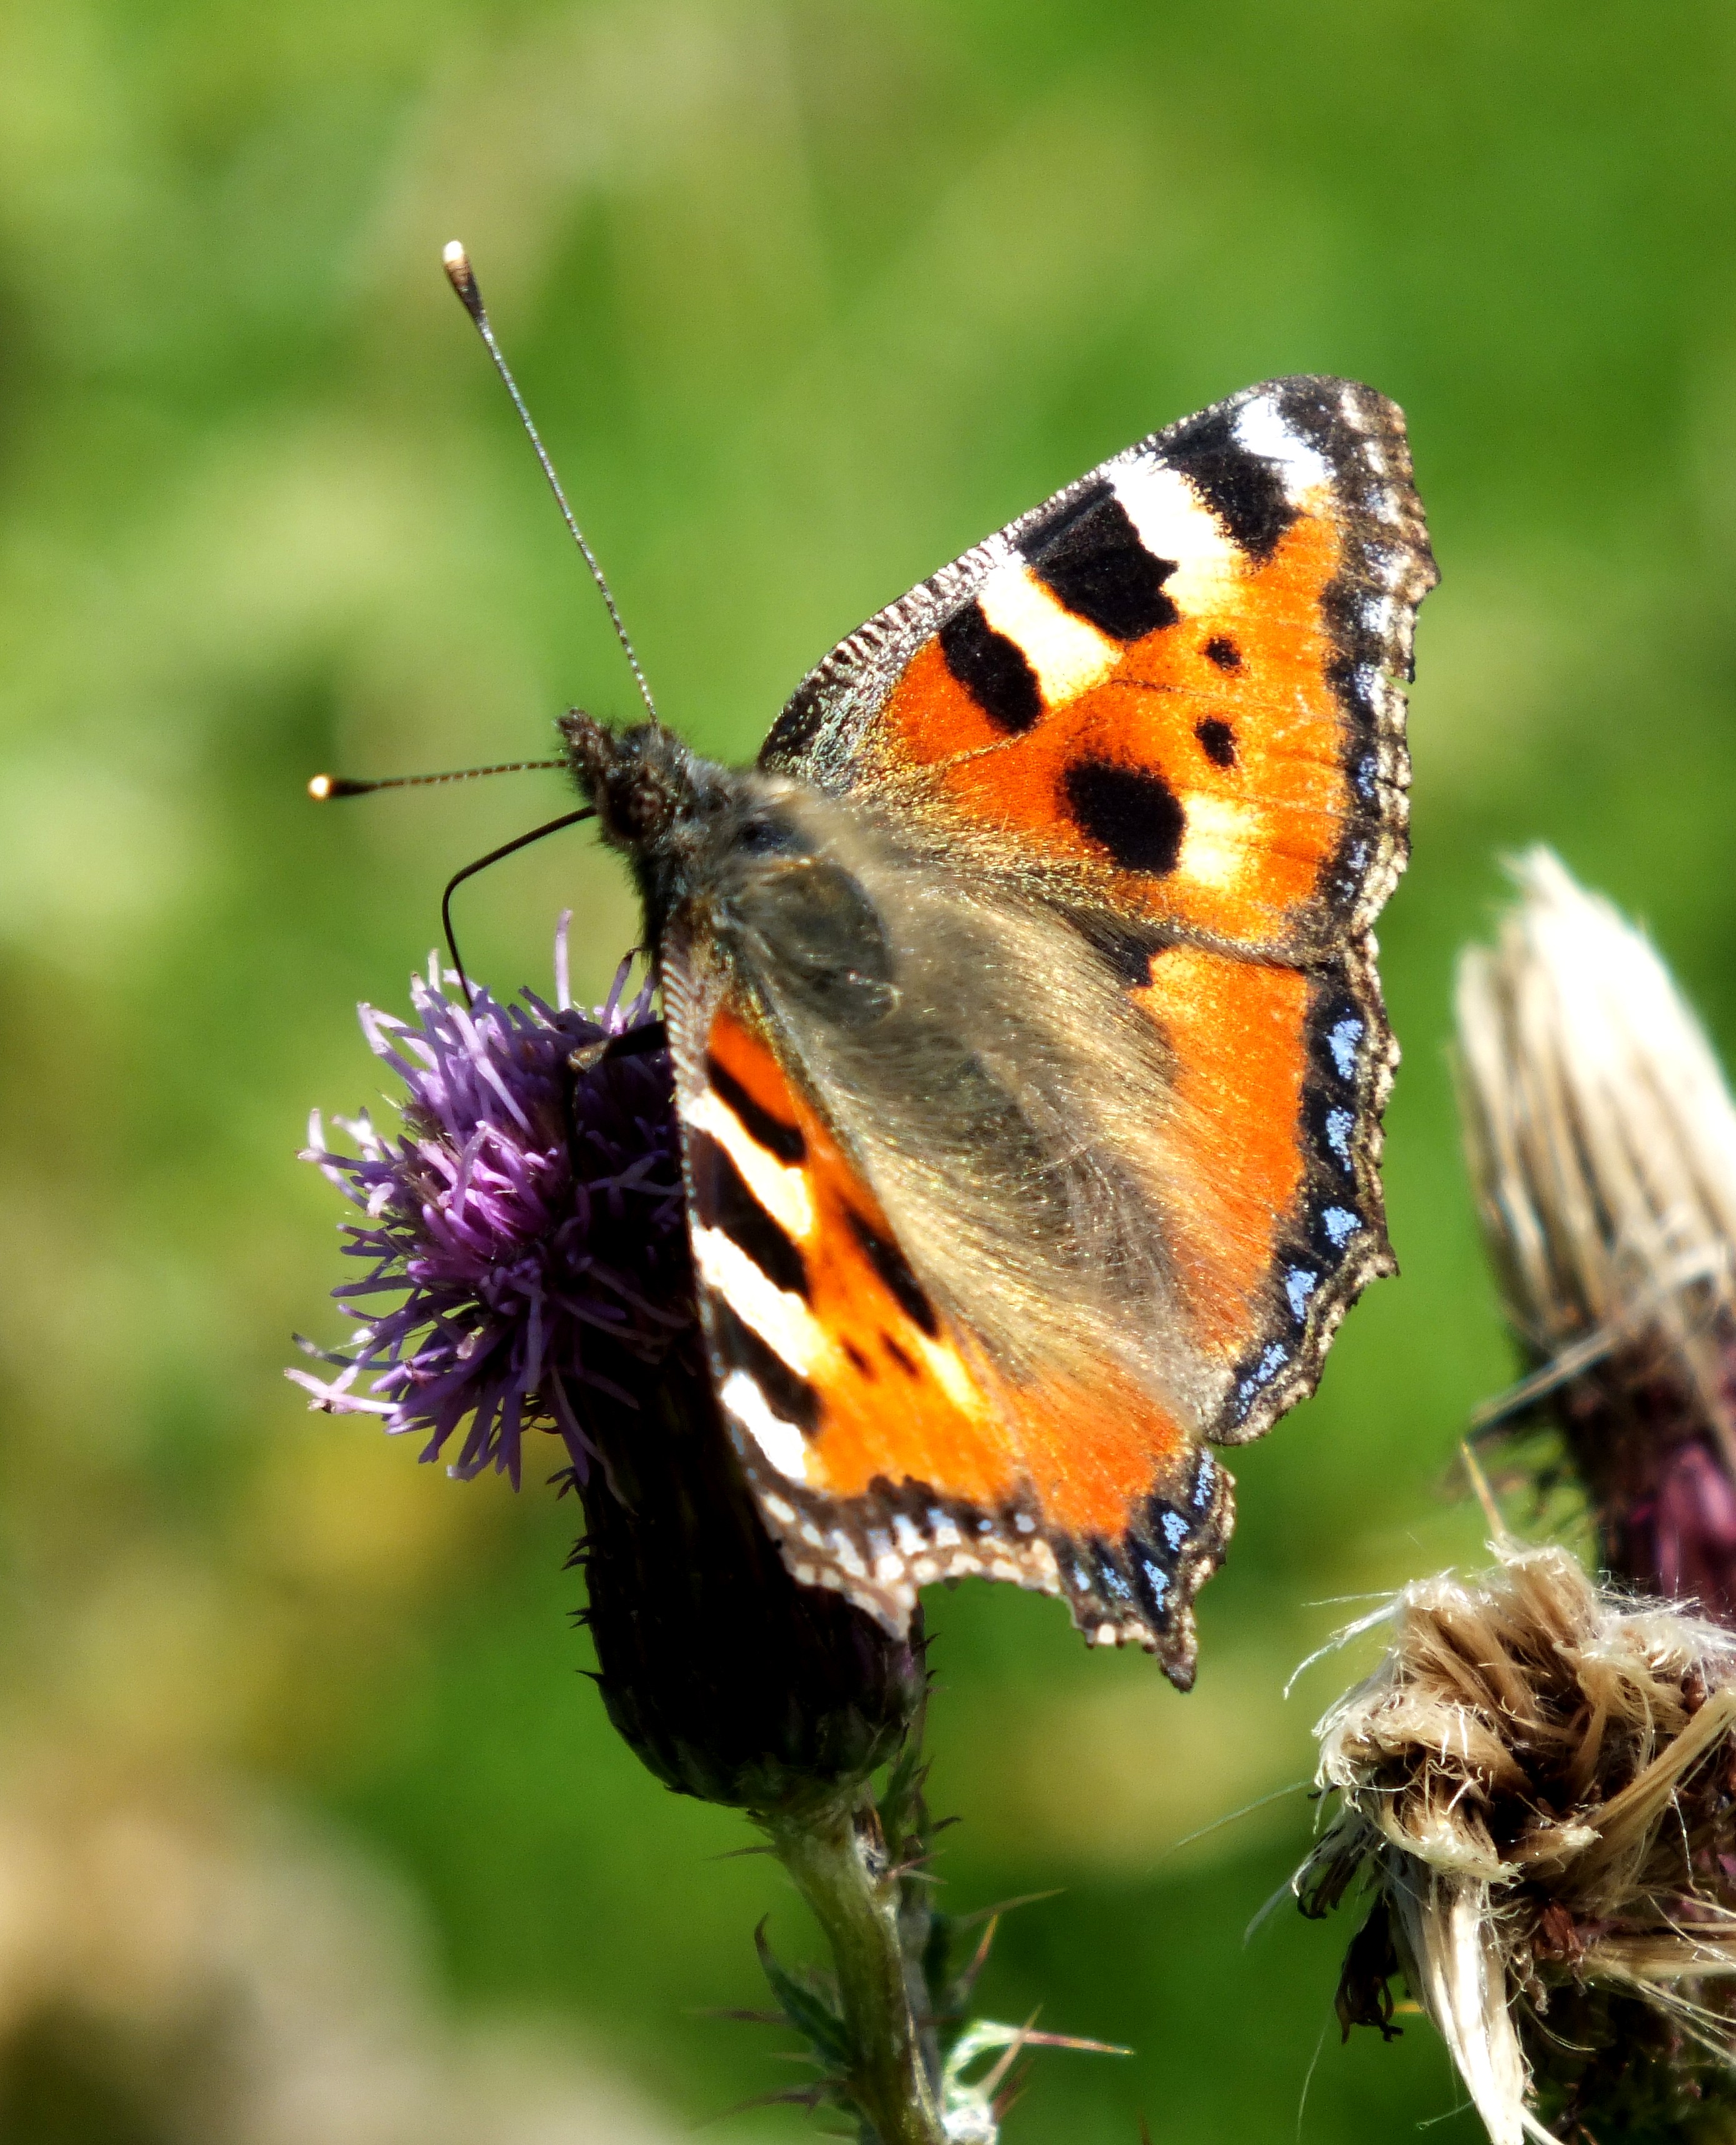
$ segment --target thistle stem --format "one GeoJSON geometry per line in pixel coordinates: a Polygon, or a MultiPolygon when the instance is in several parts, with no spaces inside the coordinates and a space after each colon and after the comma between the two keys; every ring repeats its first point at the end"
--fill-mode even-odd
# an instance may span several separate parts
{"type": "Polygon", "coordinates": [[[873,1801],[866,1796],[859,1804],[835,1802],[796,1814],[762,1817],[773,1845],[821,1927],[833,1955],[841,2009],[854,2056],[847,2088],[874,2145],[945,2145],[946,2137],[910,1986],[910,1970],[899,1932],[899,1880],[889,1864],[873,1801]]]}

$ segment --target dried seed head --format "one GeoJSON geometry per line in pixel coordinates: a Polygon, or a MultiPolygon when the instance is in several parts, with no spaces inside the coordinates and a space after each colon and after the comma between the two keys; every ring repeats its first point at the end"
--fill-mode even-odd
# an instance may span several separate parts
{"type": "Polygon", "coordinates": [[[1653,1592],[1698,1599],[1709,1613],[1736,1617],[1736,1108],[1704,1036],[1652,947],[1607,902],[1580,888],[1549,852],[1535,849],[1515,867],[1520,894],[1493,948],[1468,951],[1460,967],[1457,1014],[1466,1138],[1489,1248],[1532,1374],[1502,1399],[1501,1415],[1541,1403],[1557,1423],[1591,1501],[1603,1560],[1610,1570],[1653,1592]]]}
{"type": "Polygon", "coordinates": [[[1319,1785],[1337,1808],[1293,1886],[1305,1913],[1323,1914],[1355,1883],[1373,1894],[1371,1913],[1347,1960],[1338,2003],[1341,2020],[1390,2028],[1387,1975],[1400,1970],[1446,2042],[1495,2145],[1550,2136],[1539,2118],[1591,2120],[1600,2135],[1626,2134],[1640,2108],[1672,2099],[1685,2113],[1736,2054],[1736,2028],[1704,2002],[1706,1984],[1736,1971],[1736,1635],[1677,1609],[1623,1599],[1596,1587],[1564,1550],[1506,1548],[1496,1568],[1473,1581],[1445,1575],[1413,1583],[1384,1612],[1391,1635],[1385,1659],[1320,1724],[1319,1785]]]}

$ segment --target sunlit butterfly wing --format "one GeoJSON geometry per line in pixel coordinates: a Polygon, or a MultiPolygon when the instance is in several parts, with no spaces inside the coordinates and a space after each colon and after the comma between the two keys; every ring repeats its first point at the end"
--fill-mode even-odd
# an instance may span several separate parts
{"type": "Polygon", "coordinates": [[[786,1070],[751,1004],[734,991],[708,988],[702,963],[679,942],[665,947],[665,1006],[676,1048],[697,1269],[721,1405],[765,1515],[798,1580],[838,1588],[894,1629],[903,1629],[923,1583],[976,1574],[1066,1595],[1081,1627],[1097,1641],[1134,1640],[1160,1650],[1178,1682],[1191,1678],[1193,1593],[1219,1557],[1232,1515],[1229,1476],[1152,1397],[1126,1380],[1019,1389],[999,1376],[913,1271],[871,1188],[786,1070]]]}
{"type": "Polygon", "coordinates": [[[1253,1437],[1313,1384],[1331,1330],[1367,1278],[1390,1269],[1378,1180],[1379,1117],[1395,1059],[1367,931],[1403,863],[1406,765],[1401,733],[1415,608],[1435,579],[1398,411],[1365,387],[1304,378],[1258,386],[1119,455],[936,575],[843,643],[800,689],[768,739],[761,764],[920,826],[967,871],[1022,878],[1090,935],[1161,1033],[1210,1212],[1177,1207],[1165,1222],[1190,1341],[1221,1371],[1207,1418],[1178,1423],[1146,1395],[1116,1390],[1107,1366],[1072,1386],[1009,1392],[962,1334],[924,1328],[922,1291],[861,1182],[752,1008],[691,971],[690,1003],[673,1010],[689,1120],[695,1225],[716,1368],[764,1509],[793,1561],[895,1621],[925,1578],[976,1569],[1067,1592],[1088,1632],[1155,1645],[1179,1681],[1191,1673],[1191,1595],[1218,1558],[1229,1519],[1228,1482],[1202,1444],[1253,1437]],[[741,1241],[772,1185],[788,1196],[778,1232],[799,1246],[803,1284],[772,1354],[802,1390],[778,1396],[762,1333],[738,1314],[768,1272],[741,1241]],[[774,1122],[796,1128],[803,1156],[767,1174],[758,1135],[774,1122]],[[697,1142],[719,1132],[734,1182],[697,1142]],[[919,1375],[889,1385],[902,1353],[919,1375]]]}

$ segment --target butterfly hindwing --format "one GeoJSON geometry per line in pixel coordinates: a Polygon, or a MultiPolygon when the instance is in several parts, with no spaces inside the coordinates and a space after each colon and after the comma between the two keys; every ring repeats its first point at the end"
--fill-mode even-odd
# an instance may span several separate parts
{"type": "Polygon", "coordinates": [[[664,946],[665,1007],[676,1058],[700,1301],[722,1411],[762,1510],[798,1580],[837,1588],[895,1630],[904,1627],[921,1585],[972,1573],[1063,1595],[1092,1639],[1152,1647],[1179,1683],[1191,1678],[1193,1594],[1218,1560],[1231,1520],[1230,1480],[1174,1418],[1128,1380],[1017,1384],[998,1371],[911,1267],[872,1188],[783,1064],[776,1041],[749,999],[704,972],[703,951],[677,943],[664,946]]]}
{"type": "Polygon", "coordinates": [[[1368,1280],[1395,1270],[1385,1238],[1378,1168],[1380,1119],[1396,1055],[1385,1028],[1371,957],[1360,946],[1312,971],[1286,968],[1176,943],[1151,962],[1151,981],[1133,993],[1173,1053],[1176,1100],[1204,1176],[1217,1190],[1213,1209],[1181,1207],[1171,1217],[1188,1307],[1202,1342],[1229,1366],[1221,1407],[1206,1432],[1219,1442],[1242,1442],[1261,1435],[1283,1411],[1312,1389],[1324,1352],[1345,1310],[1368,1280]]]}

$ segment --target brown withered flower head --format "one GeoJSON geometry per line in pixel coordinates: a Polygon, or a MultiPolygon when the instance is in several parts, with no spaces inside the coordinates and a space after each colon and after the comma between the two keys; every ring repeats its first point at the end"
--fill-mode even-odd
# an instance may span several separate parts
{"type": "Polygon", "coordinates": [[[1500,1529],[1495,1570],[1415,1581],[1365,1627],[1390,1626],[1385,1658],[1319,1724],[1326,1829],[1294,1884],[1305,1913],[1322,1914],[1355,1888],[1367,1904],[1340,1983],[1340,2019],[1390,2032],[1398,1977],[1441,2032],[1495,2145],[1550,2138],[1736,2138],[1736,1113],[1709,1046],[1654,950],[1614,910],[1539,849],[1517,866],[1520,897],[1492,949],[1469,953],[1460,973],[1459,1030],[1466,1139],[1485,1233],[1525,1375],[1483,1415],[1492,1426],[1540,1426],[1556,1442],[1543,1468],[1583,1491],[1602,1584],[1561,1546],[1524,1548],[1500,1529]]]}
{"type": "Polygon", "coordinates": [[[1409,1585],[1383,1614],[1390,1634],[1380,1665],[1321,1721],[1319,1781],[1331,1819],[1294,1884],[1305,1914],[1324,1914],[1354,1888],[1368,1895],[1365,1918],[1347,1956],[1337,2001],[1341,2022],[1394,2031],[1391,1981],[1400,1975],[1442,2035],[1495,2145],[1569,2133],[1577,2123],[1603,2140],[1704,2113],[1708,2088],[1736,2054],[1732,2021],[1706,2002],[1708,1988],[1736,1972],[1736,1635],[1666,1605],[1638,1603],[1595,1585],[1567,1550],[1508,1545],[1494,1570],[1472,1580],[1446,1575],[1409,1585]]]}

